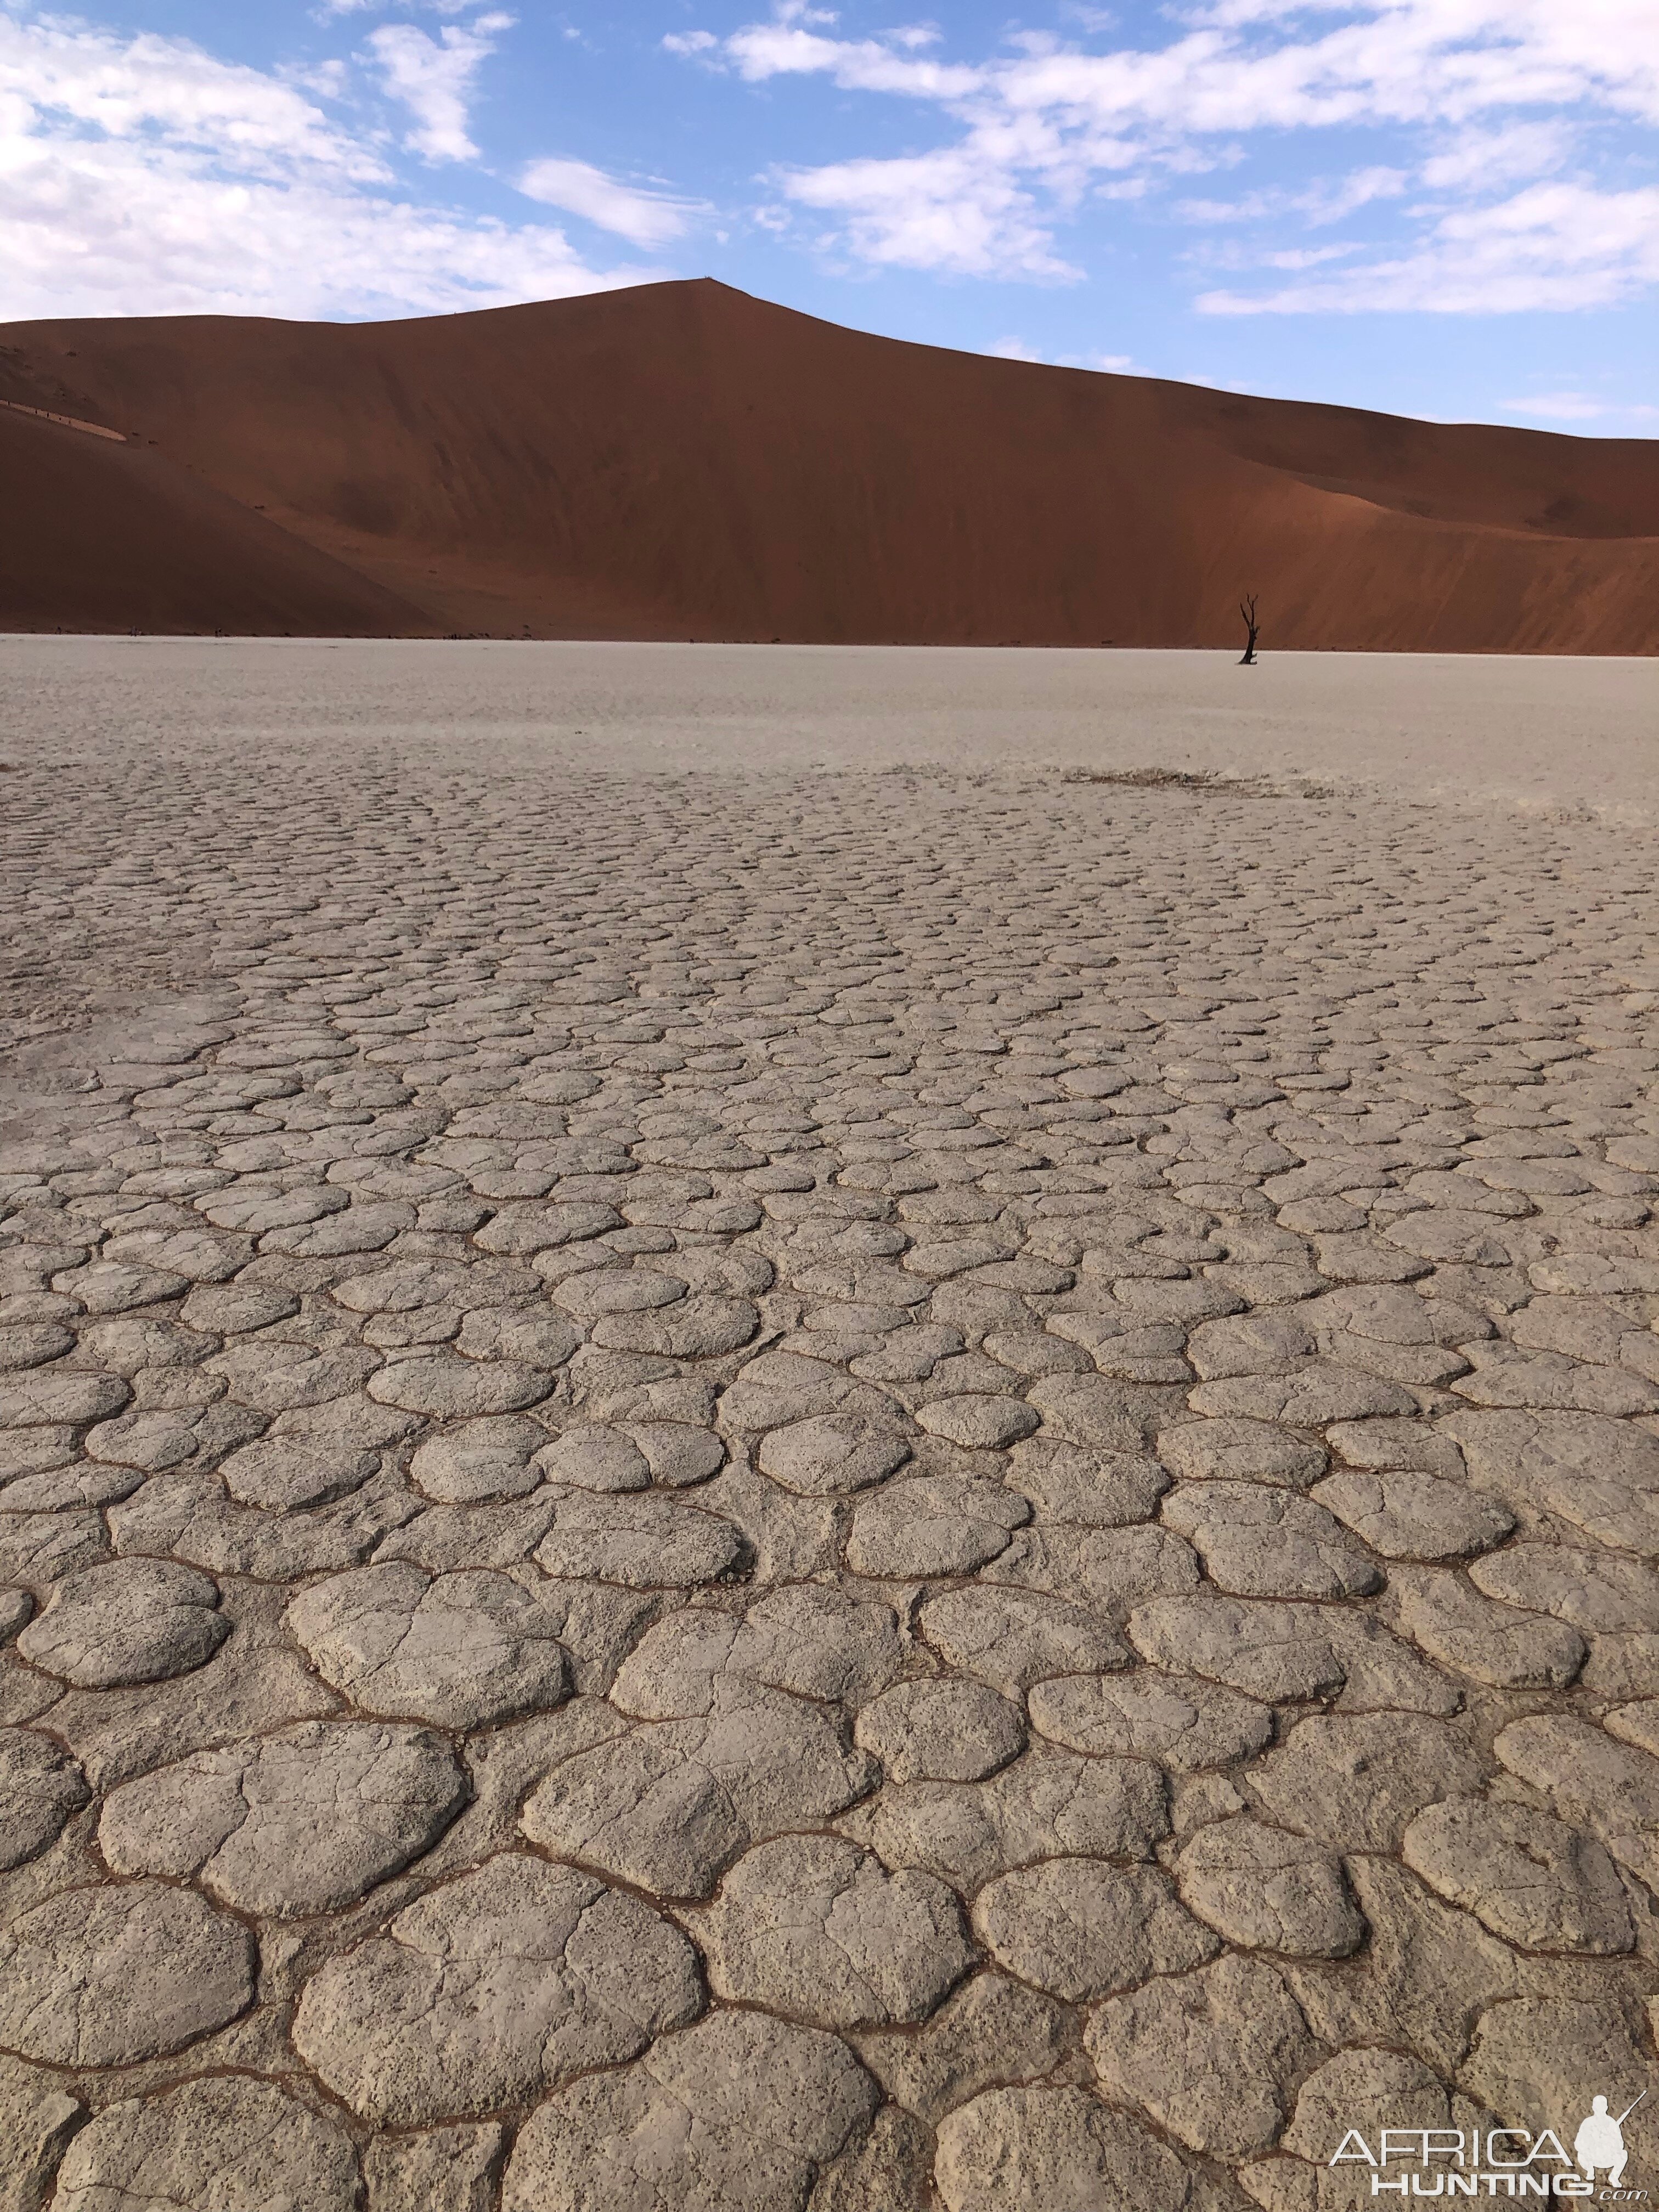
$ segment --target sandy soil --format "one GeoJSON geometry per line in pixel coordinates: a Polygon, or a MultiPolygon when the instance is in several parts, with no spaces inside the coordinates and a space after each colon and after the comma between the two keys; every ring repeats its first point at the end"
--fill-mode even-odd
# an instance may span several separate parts
{"type": "Polygon", "coordinates": [[[5,485],[6,528],[0,535],[0,624],[28,630],[194,629],[294,635],[420,634],[434,627],[410,603],[144,446],[118,443],[10,409],[0,409],[0,479],[5,485]]]}
{"type": "MultiPolygon", "coordinates": [[[[0,917],[12,1048],[0,1066],[0,2206],[293,2204],[307,2212],[1336,2212],[1362,2199],[1327,2163],[1349,2129],[1556,2129],[1659,2089],[1650,2012],[1659,1996],[1659,992],[1650,667],[1185,658],[33,641],[1,641],[0,917]]],[[[1651,2097],[1628,2125],[1629,2185],[1650,2187],[1651,2097]]]]}
{"type": "Polygon", "coordinates": [[[149,629],[996,645],[1216,647],[1240,636],[1239,595],[1258,593],[1267,644],[1275,647],[1620,653],[1659,652],[1659,441],[1577,438],[1495,426],[1437,423],[956,353],[842,329],[701,280],[469,314],[349,325],[196,316],[0,325],[0,398],[74,415],[125,433],[134,452],[14,413],[6,474],[53,523],[0,578],[0,626],[149,629]],[[239,506],[240,530],[211,517],[211,561],[175,525],[210,489],[239,506]],[[136,527],[130,510],[147,486],[155,511],[136,527]],[[110,611],[125,575],[131,611],[110,611]]]}
{"type": "Polygon", "coordinates": [[[1231,653],[720,646],[28,639],[0,640],[0,684],[29,709],[13,721],[13,756],[63,759],[252,744],[452,747],[461,732],[509,757],[643,769],[685,766],[763,774],[782,767],[891,771],[902,764],[1113,772],[1147,769],[1242,778],[1310,778],[1464,806],[1492,801],[1648,821],[1659,798],[1659,660],[1270,653],[1249,672],[1231,653]]]}

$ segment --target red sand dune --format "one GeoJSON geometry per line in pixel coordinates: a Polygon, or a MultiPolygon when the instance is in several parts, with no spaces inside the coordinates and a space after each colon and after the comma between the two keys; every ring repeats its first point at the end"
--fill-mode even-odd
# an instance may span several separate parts
{"type": "Polygon", "coordinates": [[[453,317],[348,326],[208,317],[40,323],[0,327],[0,398],[117,428],[127,446],[0,408],[0,459],[15,526],[0,562],[0,627],[230,630],[1179,646],[1234,643],[1241,591],[1260,593],[1266,647],[1626,653],[1659,652],[1659,445],[1417,421],[959,354],[846,331],[702,280],[453,317]]]}
{"type": "Polygon", "coordinates": [[[417,607],[143,447],[115,444],[0,407],[0,474],[6,526],[0,532],[0,629],[229,632],[307,635],[416,634],[434,627],[417,607]]]}

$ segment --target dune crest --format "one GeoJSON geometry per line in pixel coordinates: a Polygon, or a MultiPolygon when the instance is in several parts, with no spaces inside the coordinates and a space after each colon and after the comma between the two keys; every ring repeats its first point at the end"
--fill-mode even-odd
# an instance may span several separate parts
{"type": "Polygon", "coordinates": [[[1239,594],[1259,594],[1264,648],[1634,653],[1659,651],[1659,441],[1588,440],[1505,428],[1440,424],[951,352],[850,331],[702,280],[458,316],[371,325],[310,325],[210,316],[12,324],[0,331],[0,456],[18,523],[0,557],[0,627],[157,630],[1146,646],[1241,645],[1239,594]],[[44,412],[123,434],[90,440],[44,412]]]}

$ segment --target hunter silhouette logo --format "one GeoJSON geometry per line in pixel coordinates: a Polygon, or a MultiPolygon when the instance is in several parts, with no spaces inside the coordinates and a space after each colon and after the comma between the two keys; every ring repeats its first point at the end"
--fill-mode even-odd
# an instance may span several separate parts
{"type": "Polygon", "coordinates": [[[1599,2094],[1593,2098],[1591,2112],[1580,2124],[1573,2141],[1574,2157],[1586,2179],[1593,2180],[1597,2169],[1606,2169],[1608,2186],[1616,2189],[1621,2185],[1629,2154],[1623,2139],[1623,2125],[1647,2094],[1645,2091],[1616,2118],[1608,2114],[1608,2098],[1599,2094]]]}
{"type": "Polygon", "coordinates": [[[1510,2127],[1467,2130],[1383,2127],[1370,2140],[1359,2129],[1349,2129],[1328,2164],[1334,2168],[1352,2164],[1369,2168],[1369,2196],[1375,2199],[1389,2193],[1405,2197],[1565,2197],[1634,2203],[1646,2200],[1647,2191],[1624,2185],[1630,2153],[1624,2136],[1625,2126],[1649,2093],[1644,2091],[1615,2117],[1606,2094],[1595,2094],[1568,2148],[1563,2133],[1547,2126],[1539,2130],[1510,2127]]]}

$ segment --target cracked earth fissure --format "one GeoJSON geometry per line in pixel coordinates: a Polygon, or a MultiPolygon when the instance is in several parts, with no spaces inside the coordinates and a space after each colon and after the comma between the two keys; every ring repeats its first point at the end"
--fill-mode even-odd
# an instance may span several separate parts
{"type": "Polygon", "coordinates": [[[1650,2008],[1659,1996],[1659,983],[1653,850],[1635,830],[1182,772],[605,770],[380,734],[364,747],[161,748],[139,773],[21,767],[6,780],[7,1055],[0,1084],[0,2212],[248,2203],[422,2212],[1043,2212],[1060,2203],[1323,2212],[1355,2200],[1326,2163],[1346,2128],[1552,2124],[1657,2086],[1650,2008]]]}

